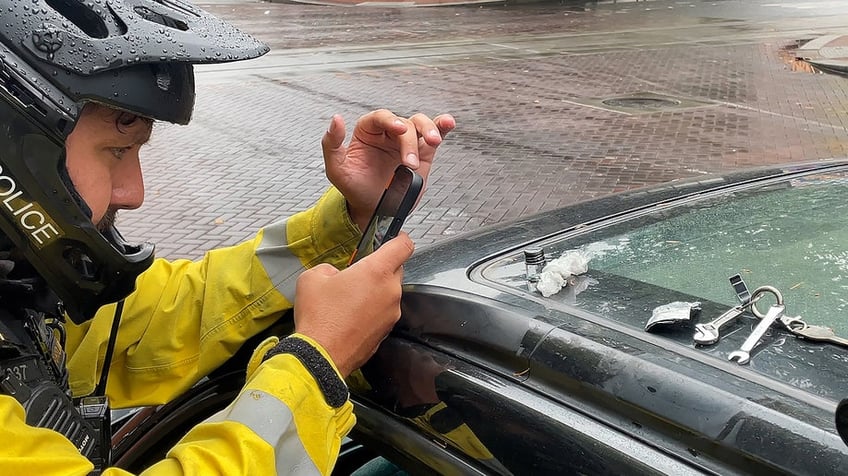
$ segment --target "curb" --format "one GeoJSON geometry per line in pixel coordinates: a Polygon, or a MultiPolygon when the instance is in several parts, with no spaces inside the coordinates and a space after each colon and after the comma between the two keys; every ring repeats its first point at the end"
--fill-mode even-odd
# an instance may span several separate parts
{"type": "Polygon", "coordinates": [[[836,74],[844,75],[848,75],[848,35],[826,35],[810,41],[801,46],[796,51],[796,56],[823,71],[836,74]]]}

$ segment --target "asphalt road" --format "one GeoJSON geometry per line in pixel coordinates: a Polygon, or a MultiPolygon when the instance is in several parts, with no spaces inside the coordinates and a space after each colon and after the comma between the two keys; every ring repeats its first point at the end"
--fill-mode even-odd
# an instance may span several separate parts
{"type": "Polygon", "coordinates": [[[661,1],[595,2],[412,8],[350,7],[238,1],[199,4],[269,43],[273,52],[255,61],[197,67],[197,104],[193,122],[184,128],[160,123],[142,157],[149,194],[142,210],[122,213],[118,224],[128,238],[156,241],[159,256],[197,258],[206,250],[247,239],[262,225],[288,216],[310,205],[326,186],[319,143],[333,113],[341,113],[351,126],[359,115],[383,106],[400,114],[451,112],[459,125],[440,150],[426,195],[406,228],[421,247],[462,232],[582,200],[665,181],[756,166],[848,156],[848,78],[817,73],[794,59],[793,51],[803,42],[826,35],[848,33],[848,1],[661,1]]]}

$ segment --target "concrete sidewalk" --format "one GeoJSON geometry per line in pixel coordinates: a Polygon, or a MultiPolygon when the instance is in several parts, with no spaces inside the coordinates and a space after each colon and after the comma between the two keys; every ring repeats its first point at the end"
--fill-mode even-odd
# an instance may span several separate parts
{"type": "Polygon", "coordinates": [[[820,70],[832,73],[844,75],[848,76],[848,35],[826,35],[810,41],[803,45],[797,50],[796,55],[799,59],[804,60],[820,70]]]}

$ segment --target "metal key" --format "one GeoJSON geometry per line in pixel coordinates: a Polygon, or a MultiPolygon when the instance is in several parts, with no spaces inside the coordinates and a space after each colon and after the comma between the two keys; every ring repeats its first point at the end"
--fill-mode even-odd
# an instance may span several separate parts
{"type": "Polygon", "coordinates": [[[772,306],[760,321],[749,336],[743,343],[739,350],[730,353],[728,359],[732,361],[736,359],[739,365],[747,364],[750,360],[750,353],[756,345],[765,334],[769,327],[783,315],[786,306],[780,304],[772,306]]]}
{"type": "Polygon", "coordinates": [[[792,332],[802,338],[812,341],[830,343],[845,347],[848,347],[848,339],[837,336],[831,328],[823,326],[813,325],[806,325],[792,330],[792,332]]]}
{"type": "Polygon", "coordinates": [[[742,303],[730,309],[711,322],[703,324],[696,324],[693,339],[697,345],[708,345],[716,343],[720,338],[720,331],[721,327],[734,320],[744,313],[747,306],[742,303]]]}
{"type": "Polygon", "coordinates": [[[800,329],[808,327],[808,325],[801,316],[790,316],[784,315],[779,318],[780,323],[791,333],[797,333],[796,331],[800,329]]]}

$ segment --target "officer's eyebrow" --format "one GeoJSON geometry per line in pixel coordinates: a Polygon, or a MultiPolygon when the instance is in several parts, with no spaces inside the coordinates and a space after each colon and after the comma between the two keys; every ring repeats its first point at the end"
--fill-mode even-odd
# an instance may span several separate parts
{"type": "Polygon", "coordinates": [[[141,146],[149,142],[151,138],[153,126],[153,123],[151,122],[148,127],[142,129],[136,132],[134,139],[134,144],[141,146]]]}

